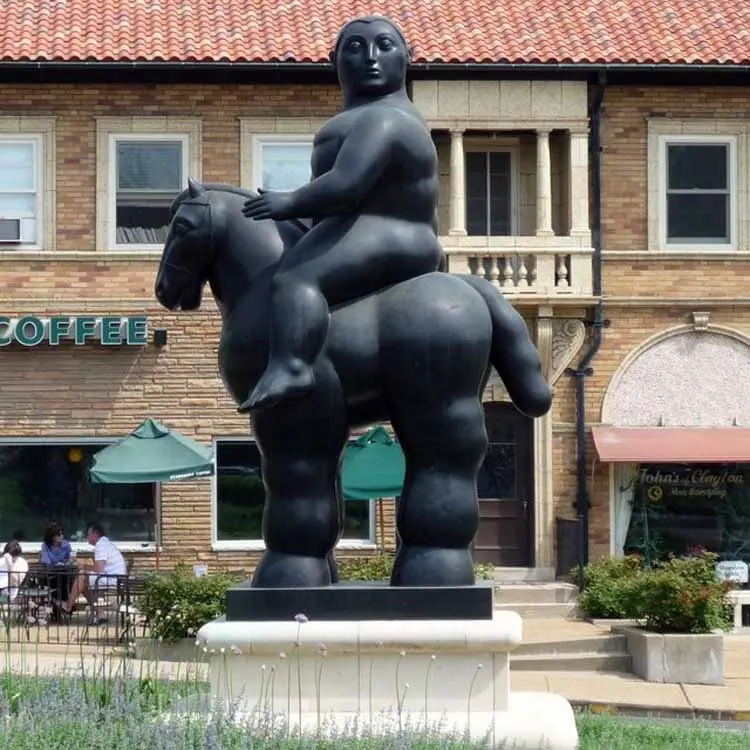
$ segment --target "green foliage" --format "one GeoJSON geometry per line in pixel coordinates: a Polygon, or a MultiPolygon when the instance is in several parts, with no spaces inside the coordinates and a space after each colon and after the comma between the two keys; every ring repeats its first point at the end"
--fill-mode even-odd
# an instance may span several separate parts
{"type": "Polygon", "coordinates": [[[148,620],[150,631],[152,637],[170,642],[195,636],[200,627],[225,613],[225,602],[227,589],[238,581],[237,577],[227,573],[220,573],[203,577],[196,577],[191,569],[181,564],[169,573],[156,573],[150,576],[146,583],[144,593],[139,603],[139,607],[148,620]]]}
{"type": "Polygon", "coordinates": [[[708,633],[718,629],[727,631],[732,625],[732,609],[727,600],[727,593],[733,588],[731,583],[717,581],[715,572],[718,555],[707,552],[695,556],[673,557],[659,564],[656,568],[641,575],[634,592],[641,605],[643,618],[647,629],[659,632],[694,633],[708,633]]]}
{"type": "MultiPolygon", "coordinates": [[[[584,587],[579,600],[579,606],[589,617],[629,619],[634,607],[633,595],[637,580],[643,571],[641,560],[638,556],[630,555],[622,558],[604,558],[598,562],[587,565],[584,569],[583,581],[584,587]]],[[[571,572],[572,580],[577,581],[579,577],[579,568],[575,567],[571,572]]]]}
{"type": "Polygon", "coordinates": [[[701,549],[683,557],[671,557],[652,568],[644,568],[640,557],[633,555],[618,559],[610,558],[588,565],[584,570],[584,588],[579,601],[580,608],[591,617],[632,619],[642,621],[646,628],[655,632],[674,633],[708,633],[718,629],[728,630],[732,622],[732,609],[727,597],[732,584],[718,581],[716,577],[717,555],[701,549]]]}
{"type": "MultiPolygon", "coordinates": [[[[338,562],[340,580],[379,581],[390,580],[392,570],[395,558],[393,554],[380,554],[373,556],[364,556],[342,560],[338,562]]],[[[492,580],[494,572],[494,566],[480,563],[474,565],[476,580],[492,580]]]]}

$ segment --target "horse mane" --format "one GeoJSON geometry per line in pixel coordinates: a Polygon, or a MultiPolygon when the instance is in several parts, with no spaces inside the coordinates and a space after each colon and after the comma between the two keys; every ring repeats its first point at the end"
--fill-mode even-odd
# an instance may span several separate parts
{"type": "MultiPolygon", "coordinates": [[[[222,183],[201,183],[201,187],[207,191],[215,191],[233,194],[248,198],[253,198],[257,196],[257,192],[252,191],[231,185],[222,183]]],[[[190,194],[189,188],[186,188],[175,197],[169,209],[169,215],[171,220],[181,204],[190,194]]]]}

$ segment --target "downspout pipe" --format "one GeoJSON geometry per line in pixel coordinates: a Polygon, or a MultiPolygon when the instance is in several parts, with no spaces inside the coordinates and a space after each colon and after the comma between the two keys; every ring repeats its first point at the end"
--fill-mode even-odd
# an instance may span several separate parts
{"type": "Polygon", "coordinates": [[[593,258],[592,277],[593,295],[597,300],[591,324],[592,335],[590,344],[576,368],[567,370],[567,374],[575,378],[576,400],[576,434],[577,476],[576,509],[579,529],[578,546],[579,588],[583,584],[582,570],[589,562],[589,515],[590,501],[586,467],[587,462],[586,447],[586,413],[585,388],[586,378],[594,374],[591,364],[601,348],[602,330],[609,323],[603,319],[602,287],[601,192],[601,113],[606,84],[606,74],[600,72],[590,105],[591,138],[590,145],[592,172],[592,229],[593,258]]]}

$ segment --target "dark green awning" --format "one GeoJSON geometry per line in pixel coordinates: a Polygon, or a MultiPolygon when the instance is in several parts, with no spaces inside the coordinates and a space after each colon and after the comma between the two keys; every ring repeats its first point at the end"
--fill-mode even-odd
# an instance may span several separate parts
{"type": "Polygon", "coordinates": [[[210,476],[215,472],[211,451],[203,445],[172,430],[155,420],[149,418],[125,438],[95,454],[90,474],[92,483],[119,483],[123,484],[177,481],[210,476]]]}
{"type": "Polygon", "coordinates": [[[399,496],[402,490],[405,473],[405,459],[400,445],[390,437],[384,428],[378,426],[349,445],[344,454],[341,473],[342,492],[347,500],[366,500],[399,496]]]}

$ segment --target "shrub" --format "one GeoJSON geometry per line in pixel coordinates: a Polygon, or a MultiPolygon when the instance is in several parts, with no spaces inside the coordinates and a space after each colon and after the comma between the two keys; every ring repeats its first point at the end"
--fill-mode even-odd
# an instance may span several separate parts
{"type": "Polygon", "coordinates": [[[148,620],[151,636],[171,642],[181,639],[194,637],[204,624],[224,614],[227,588],[238,582],[237,577],[227,573],[220,573],[203,577],[196,577],[192,569],[180,564],[172,572],[152,574],[146,582],[143,595],[139,603],[139,607],[148,620]]]}
{"type": "Polygon", "coordinates": [[[650,569],[644,568],[640,557],[608,558],[584,567],[584,587],[578,604],[588,616],[640,620],[648,630],[667,633],[708,633],[717,629],[727,630],[732,624],[732,609],[726,595],[733,585],[716,579],[717,555],[696,547],[686,556],[669,558],[650,569]]]}
{"type": "MultiPolygon", "coordinates": [[[[638,607],[633,593],[638,584],[639,577],[644,573],[641,558],[633,554],[622,558],[605,558],[595,563],[591,563],[583,569],[583,590],[579,599],[579,606],[589,617],[608,618],[630,618],[636,616],[632,613],[638,607]]],[[[577,580],[579,576],[579,569],[575,567],[571,573],[573,580],[577,580]]]]}
{"type": "MultiPolygon", "coordinates": [[[[350,558],[338,561],[340,581],[350,580],[357,581],[390,581],[395,556],[391,554],[379,554],[374,556],[350,558]]],[[[494,566],[480,563],[474,565],[476,580],[489,580],[493,578],[494,566]]]]}
{"type": "Polygon", "coordinates": [[[642,617],[646,628],[657,632],[690,633],[708,633],[718,629],[727,631],[732,625],[732,608],[727,599],[727,593],[733,588],[731,583],[718,581],[715,572],[718,557],[715,553],[704,552],[683,557],[672,557],[650,571],[646,571],[637,584],[635,594],[640,603],[642,617]]]}

